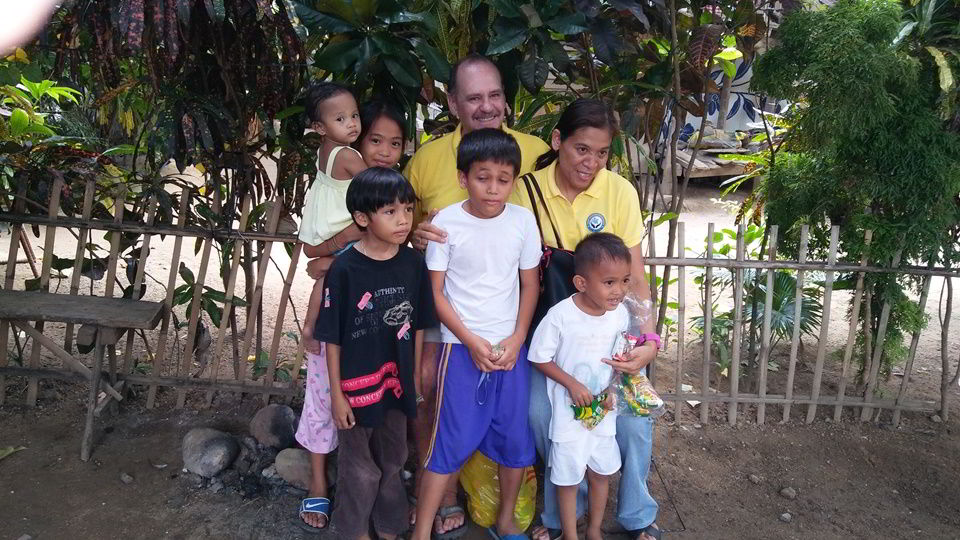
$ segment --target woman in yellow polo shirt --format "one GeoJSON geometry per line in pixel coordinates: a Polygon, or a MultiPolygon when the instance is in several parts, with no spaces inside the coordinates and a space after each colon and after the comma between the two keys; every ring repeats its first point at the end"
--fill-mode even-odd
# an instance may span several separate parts
{"type": "MultiPolygon", "coordinates": [[[[630,249],[632,257],[632,292],[641,299],[649,299],[649,287],[645,278],[641,241],[644,235],[641,210],[636,190],[626,179],[606,168],[611,144],[618,126],[611,109],[599,100],[579,99],[571,103],[561,116],[551,138],[551,149],[539,158],[533,176],[543,195],[543,202],[533,202],[519,179],[515,194],[518,203],[535,208],[540,217],[542,233],[546,244],[571,250],[588,234],[603,231],[619,236],[630,249]],[[547,214],[552,220],[561,241],[547,220],[547,214]]],[[[620,415],[617,419],[617,441],[622,457],[622,474],[619,491],[617,517],[625,529],[632,532],[632,538],[643,540],[658,538],[661,531],[654,525],[658,506],[648,491],[646,482],[652,452],[653,422],[648,418],[620,415]]],[[[551,410],[547,395],[545,378],[539,370],[533,370],[530,401],[530,421],[539,453],[545,460],[549,453],[549,429],[551,410]]],[[[560,524],[554,485],[549,482],[550,474],[545,473],[544,510],[541,516],[542,526],[533,531],[533,539],[559,538],[560,524]]],[[[624,362],[612,362],[617,370],[633,373],[643,371],[656,355],[656,344],[638,347],[624,362]]],[[[586,480],[578,491],[577,510],[580,517],[586,509],[586,480]]]]}

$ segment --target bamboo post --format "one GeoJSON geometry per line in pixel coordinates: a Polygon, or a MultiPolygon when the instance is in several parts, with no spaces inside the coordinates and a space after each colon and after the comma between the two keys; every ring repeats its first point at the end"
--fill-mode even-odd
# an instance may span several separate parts
{"type": "MultiPolygon", "coordinates": [[[[704,319],[703,336],[703,366],[701,376],[701,391],[703,398],[700,404],[700,423],[706,425],[709,419],[709,403],[707,399],[710,387],[710,375],[712,367],[711,359],[712,347],[712,318],[713,314],[712,297],[712,286],[713,268],[708,265],[705,269],[703,315],[704,319]]],[[[711,221],[708,225],[706,260],[713,260],[715,225],[711,221]]]]}
{"type": "MultiPolygon", "coordinates": [[[[736,426],[738,411],[739,374],[742,334],[743,282],[743,268],[739,267],[734,270],[734,315],[731,354],[731,362],[729,370],[730,382],[730,401],[728,409],[728,421],[731,426],[736,426]]],[[[737,233],[736,261],[741,262],[745,259],[744,228],[740,223],[737,233]]]]}
{"type": "Polygon", "coordinates": [[[88,461],[91,453],[93,441],[93,433],[95,409],[101,378],[104,350],[100,329],[98,328],[96,334],[95,352],[92,373],[93,377],[90,384],[85,422],[85,427],[81,442],[81,461],[88,461]]]}
{"type": "MultiPolygon", "coordinates": [[[[805,271],[798,269],[796,277],[796,287],[794,301],[794,324],[792,332],[788,371],[785,394],[787,400],[784,405],[782,423],[789,421],[793,395],[794,381],[800,341],[803,296],[805,271]]],[[[798,256],[798,262],[802,264],[806,262],[809,237],[809,226],[805,224],[801,226],[800,244],[798,256]]]]}
{"type": "MultiPolygon", "coordinates": [[[[182,361],[177,374],[183,377],[190,377],[190,368],[194,355],[194,347],[201,314],[203,310],[202,303],[203,289],[208,268],[211,250],[214,239],[205,237],[202,241],[203,245],[200,266],[195,279],[193,294],[190,306],[190,314],[182,361]]],[[[182,388],[177,390],[176,409],[184,408],[186,396],[186,389],[182,388]]]]}
{"type": "MultiPolygon", "coordinates": [[[[768,369],[772,338],[771,333],[771,320],[773,308],[773,302],[776,270],[768,267],[766,278],[766,290],[764,308],[764,315],[761,330],[761,343],[759,369],[759,395],[761,399],[757,409],[757,424],[765,424],[765,402],[761,401],[766,397],[767,388],[768,369]]],[[[778,225],[773,225],[770,229],[768,244],[768,258],[771,263],[775,262],[776,257],[778,234],[778,225]]]]}
{"type": "MultiPolygon", "coordinates": [[[[273,240],[266,240],[264,244],[259,263],[256,286],[250,304],[249,312],[252,316],[246,323],[246,331],[240,357],[242,362],[248,357],[256,327],[255,320],[257,318],[262,297],[263,287],[267,270],[270,264],[270,254],[273,244],[273,240]]],[[[276,230],[282,205],[281,200],[272,206],[268,221],[268,233],[273,234],[276,230]]],[[[247,370],[242,370],[239,380],[244,381],[247,377],[247,370]]]]}
{"type": "MultiPolygon", "coordinates": [[[[154,368],[153,373],[159,375],[162,370],[167,351],[166,344],[169,332],[169,326],[172,315],[172,302],[177,280],[183,236],[177,235],[175,239],[170,261],[170,267],[163,313],[157,344],[157,352],[153,362],[154,368]]],[[[182,188],[177,224],[177,228],[181,230],[186,226],[191,191],[187,188],[182,188]]],[[[148,387],[146,406],[149,409],[154,408],[158,386],[154,384],[148,387]]]]}
{"type": "MultiPolygon", "coordinates": [[[[303,364],[304,356],[304,344],[301,338],[298,342],[297,349],[295,355],[293,370],[292,369],[290,388],[296,391],[299,380],[300,371],[303,364]]],[[[290,404],[295,396],[291,395],[287,397],[286,403],[290,404]]]]}
{"type": "MultiPolygon", "coordinates": [[[[678,292],[677,301],[678,308],[677,351],[677,361],[675,379],[675,393],[682,393],[683,366],[685,335],[685,273],[686,267],[683,265],[677,265],[678,292]]],[[[678,258],[682,260],[685,256],[684,222],[678,223],[678,258]]],[[[682,421],[682,408],[683,401],[679,400],[675,402],[674,414],[677,425],[681,425],[682,421]]]]}
{"type": "MultiPolygon", "coordinates": [[[[56,237],[56,226],[47,226],[45,232],[42,264],[39,278],[41,291],[49,291],[49,284],[56,237]]],[[[59,214],[60,204],[60,199],[64,181],[62,176],[58,175],[54,180],[50,193],[50,199],[48,209],[48,217],[55,220],[59,214]]],[[[40,380],[36,377],[30,377],[28,384],[26,405],[33,408],[36,404],[40,380]]],[[[29,366],[35,368],[39,367],[41,348],[40,342],[34,340],[32,344],[29,366]]],[[[44,321],[36,321],[34,328],[42,333],[44,326],[44,321]]]]}
{"type": "MultiPolygon", "coordinates": [[[[882,308],[876,340],[873,350],[873,357],[866,390],[864,397],[864,405],[861,410],[860,421],[866,421],[870,419],[872,407],[870,405],[873,401],[878,376],[882,360],[886,332],[889,320],[889,317],[892,306],[889,298],[885,298],[882,308]]],[[[903,248],[899,248],[894,255],[891,268],[896,268],[899,264],[902,254],[903,248]]]]}
{"type": "MultiPolygon", "coordinates": [[[[225,289],[225,297],[224,308],[211,361],[211,376],[213,380],[219,379],[220,360],[232,311],[234,306],[233,302],[237,276],[239,271],[242,250],[240,241],[233,241],[231,255],[231,265],[225,289]]],[[[246,229],[251,208],[251,197],[248,193],[241,202],[241,213],[238,230],[242,231],[246,229]]],[[[215,394],[215,390],[211,390],[206,393],[206,406],[211,406],[215,394]]]]}
{"type": "MultiPolygon", "coordinates": [[[[850,366],[856,339],[856,330],[859,325],[859,317],[863,294],[865,272],[859,272],[856,284],[847,336],[847,340],[842,363],[841,375],[838,388],[837,398],[838,402],[834,410],[833,420],[838,423],[841,418],[850,366]]],[[[865,247],[861,259],[861,266],[866,266],[868,261],[869,248],[872,241],[872,230],[867,230],[864,237],[865,247]]]]}
{"type": "MultiPolygon", "coordinates": [[[[116,281],[116,277],[119,254],[119,249],[122,233],[118,231],[112,231],[110,234],[110,249],[106,277],[104,297],[113,297],[116,281]]],[[[125,188],[120,191],[119,195],[115,200],[115,206],[114,223],[122,225],[125,206],[126,190],[125,188]]]]}
{"type": "MultiPolygon", "coordinates": [[[[657,284],[656,286],[657,276],[656,265],[649,264],[650,273],[649,284],[650,288],[651,310],[651,314],[656,317],[658,313],[658,309],[657,302],[659,297],[657,284]]],[[[650,257],[654,257],[656,253],[655,235],[652,229],[648,233],[648,240],[650,257]]],[[[655,385],[655,380],[656,359],[654,358],[648,366],[648,373],[651,384],[655,385]]],[[[655,318],[652,323],[654,327],[658,327],[658,322],[655,318]]],[[[666,283],[662,286],[666,287],[666,283]]]]}
{"type": "MultiPolygon", "coordinates": [[[[907,359],[904,369],[903,377],[895,400],[895,404],[892,416],[892,423],[894,427],[899,426],[900,419],[905,396],[912,370],[920,337],[921,331],[917,330],[912,335],[911,342],[907,359]]],[[[921,295],[919,301],[919,305],[921,312],[925,312],[925,308],[927,303],[932,280],[932,276],[926,276],[923,283],[921,295]]],[[[931,256],[930,267],[934,265],[935,259],[931,256]]]]}
{"type": "MultiPolygon", "coordinates": [[[[9,246],[4,282],[4,289],[13,289],[19,244],[16,240],[23,229],[23,225],[15,221],[13,225],[11,239],[9,246]]],[[[0,320],[0,367],[6,367],[8,363],[8,342],[10,334],[10,325],[8,320],[0,320]]],[[[25,206],[27,182],[21,182],[12,209],[14,213],[23,213],[25,206]]],[[[0,405],[4,405],[5,399],[6,379],[5,375],[0,375],[0,405]]]]}
{"type": "Polygon", "coordinates": [[[811,403],[809,404],[805,421],[809,425],[815,418],[818,398],[819,399],[829,327],[834,279],[835,272],[832,268],[836,262],[839,233],[839,226],[832,226],[831,231],[827,268],[825,274],[825,285],[821,327],[818,340],[818,347],[811,391],[811,403]]]}
{"type": "MultiPolygon", "coordinates": [[[[264,382],[264,386],[273,386],[275,374],[276,362],[278,355],[280,341],[283,334],[283,325],[285,318],[285,313],[291,288],[298,264],[303,245],[301,242],[296,242],[291,255],[291,260],[287,275],[284,280],[284,285],[281,293],[271,346],[269,356],[271,360],[268,366],[268,370],[264,382]]],[[[270,394],[265,392],[263,396],[264,403],[268,403],[270,394]]]]}
{"type": "MultiPolygon", "coordinates": [[[[85,250],[90,229],[85,226],[79,228],[73,268],[71,278],[69,293],[72,297],[78,295],[85,250]]],[[[96,187],[96,180],[90,179],[85,184],[84,200],[82,210],[82,218],[85,222],[90,220],[92,214],[92,210],[96,187]]],[[[72,352],[74,325],[69,322],[66,326],[64,341],[64,348],[68,353],[72,352]]]]}
{"type": "MultiPolygon", "coordinates": [[[[151,240],[153,235],[148,233],[144,235],[140,250],[140,255],[137,259],[137,267],[134,278],[134,282],[131,283],[132,289],[131,299],[135,300],[139,300],[139,294],[143,283],[147,259],[149,255],[151,240]]],[[[133,370],[132,361],[132,352],[135,335],[135,332],[131,329],[127,334],[126,345],[123,354],[123,374],[129,373],[133,370]]],[[[151,196],[148,203],[148,210],[146,220],[147,227],[152,227],[154,223],[158,203],[155,196],[151,196]]]]}

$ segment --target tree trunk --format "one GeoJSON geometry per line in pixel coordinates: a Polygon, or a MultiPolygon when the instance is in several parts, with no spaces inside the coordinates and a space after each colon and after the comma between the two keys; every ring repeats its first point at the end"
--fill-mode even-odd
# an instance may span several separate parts
{"type": "Polygon", "coordinates": [[[941,385],[940,416],[943,421],[947,421],[949,414],[949,392],[953,382],[950,371],[950,363],[948,351],[949,333],[952,312],[953,290],[952,279],[945,277],[945,285],[947,289],[946,307],[944,313],[941,334],[941,349],[940,351],[942,368],[941,377],[941,385]]]}

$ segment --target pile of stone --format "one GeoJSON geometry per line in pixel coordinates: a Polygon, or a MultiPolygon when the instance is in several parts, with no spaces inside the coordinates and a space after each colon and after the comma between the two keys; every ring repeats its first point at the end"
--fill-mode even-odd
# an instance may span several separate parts
{"type": "Polygon", "coordinates": [[[213,492],[237,493],[247,499],[263,495],[275,499],[285,493],[304,496],[309,486],[311,470],[309,452],[296,446],[295,433],[298,417],[289,406],[272,404],[259,410],[249,423],[249,434],[235,435],[207,427],[193,428],[184,436],[182,443],[183,471],[181,477],[189,487],[213,492]]]}

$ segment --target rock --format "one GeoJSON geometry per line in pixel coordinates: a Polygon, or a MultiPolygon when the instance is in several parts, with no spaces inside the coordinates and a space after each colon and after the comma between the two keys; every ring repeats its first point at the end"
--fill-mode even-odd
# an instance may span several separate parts
{"type": "Polygon", "coordinates": [[[222,492],[224,489],[224,482],[218,478],[213,479],[208,487],[209,491],[215,494],[222,492]]]}
{"type": "Polygon", "coordinates": [[[754,474],[750,474],[748,477],[749,481],[754,484],[758,486],[761,482],[761,478],[758,475],[754,474]]]}
{"type": "Polygon", "coordinates": [[[203,487],[204,483],[204,477],[190,472],[183,472],[179,477],[182,483],[186,486],[192,488],[199,488],[203,487]]]}
{"type": "Polygon", "coordinates": [[[277,456],[274,466],[279,476],[288,483],[296,487],[303,489],[309,489],[312,474],[312,470],[309,453],[302,449],[289,448],[281,451],[277,456]]]}
{"type": "Polygon", "coordinates": [[[698,423],[696,423],[692,426],[696,429],[702,429],[702,424],[698,423]]]}
{"type": "Polygon", "coordinates": [[[796,499],[797,493],[795,489],[791,487],[785,487],[780,490],[779,494],[783,497],[787,499],[792,500],[796,499]]]}
{"type": "Polygon", "coordinates": [[[206,478],[212,477],[229,467],[239,453],[239,446],[236,440],[229,434],[210,428],[194,428],[187,433],[182,442],[182,455],[185,468],[190,472],[206,478]]]}
{"type": "Polygon", "coordinates": [[[942,419],[939,415],[935,414],[930,418],[932,422],[937,423],[942,423],[942,419]]]}
{"type": "Polygon", "coordinates": [[[32,540],[33,538],[31,535],[27,534],[23,534],[16,540],[32,540]]]}
{"type": "Polygon", "coordinates": [[[295,443],[295,433],[297,422],[297,416],[289,406],[276,404],[271,404],[259,410],[254,416],[249,425],[249,430],[252,436],[263,445],[279,449],[291,448],[295,443]]]}
{"type": "Polygon", "coordinates": [[[786,512],[782,513],[779,517],[780,521],[784,522],[785,523],[790,523],[792,520],[792,516],[790,513],[786,512]]]}
{"type": "Polygon", "coordinates": [[[273,478],[277,475],[277,471],[275,466],[271,465],[271,466],[263,469],[261,474],[264,478],[269,479],[273,478]]]}
{"type": "Polygon", "coordinates": [[[125,484],[130,484],[134,482],[134,478],[132,476],[125,472],[121,472],[120,476],[120,480],[125,484]]]}

